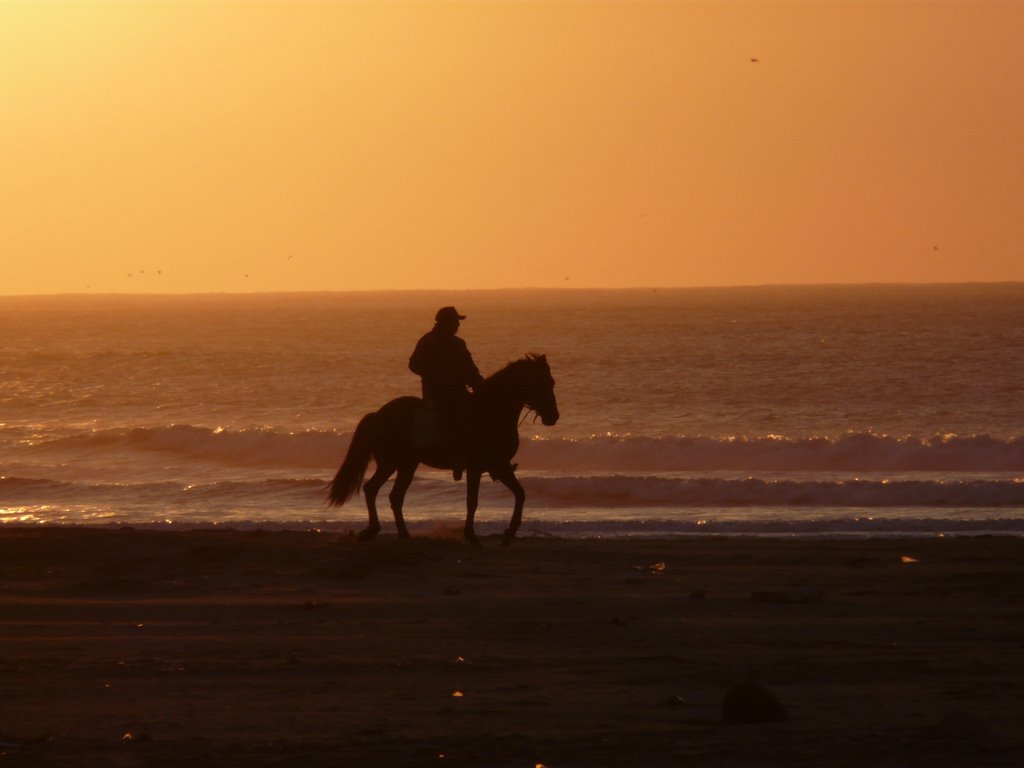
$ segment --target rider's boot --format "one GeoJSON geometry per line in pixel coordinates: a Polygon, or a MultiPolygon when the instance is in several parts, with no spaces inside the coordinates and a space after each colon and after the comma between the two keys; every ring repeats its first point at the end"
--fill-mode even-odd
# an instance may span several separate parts
{"type": "Polygon", "coordinates": [[[453,478],[456,482],[461,481],[466,467],[466,453],[464,445],[461,440],[461,436],[456,436],[455,440],[451,445],[452,471],[453,478]]]}
{"type": "Polygon", "coordinates": [[[454,416],[453,437],[453,451],[454,455],[453,466],[453,479],[461,482],[466,466],[466,462],[469,451],[470,437],[465,404],[454,416]]]}

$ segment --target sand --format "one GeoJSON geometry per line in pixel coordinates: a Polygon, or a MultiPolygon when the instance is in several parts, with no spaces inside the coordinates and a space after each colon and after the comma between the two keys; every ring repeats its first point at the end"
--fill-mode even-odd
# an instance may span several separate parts
{"type": "Polygon", "coordinates": [[[329,533],[7,528],[0,538],[0,765],[93,766],[564,766],[891,765],[1015,766],[1024,764],[1024,538],[861,540],[690,538],[656,541],[520,539],[508,550],[489,538],[481,550],[444,538],[400,541],[386,535],[366,545],[329,533]],[[785,722],[725,724],[720,710],[725,693],[740,681],[757,681],[785,707],[785,722]]]}

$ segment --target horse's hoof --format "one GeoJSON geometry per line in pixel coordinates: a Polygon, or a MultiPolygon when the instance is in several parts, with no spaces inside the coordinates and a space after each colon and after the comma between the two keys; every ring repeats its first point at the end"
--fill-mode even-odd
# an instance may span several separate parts
{"type": "Polygon", "coordinates": [[[514,532],[506,531],[502,537],[502,546],[506,548],[510,546],[515,536],[514,532]]]}
{"type": "Polygon", "coordinates": [[[478,548],[482,548],[482,543],[480,539],[475,535],[467,535],[466,538],[467,543],[472,546],[478,548]]]}
{"type": "Polygon", "coordinates": [[[380,528],[374,528],[370,527],[363,530],[359,532],[357,536],[357,540],[361,542],[369,541],[376,536],[379,532],[380,528]]]}

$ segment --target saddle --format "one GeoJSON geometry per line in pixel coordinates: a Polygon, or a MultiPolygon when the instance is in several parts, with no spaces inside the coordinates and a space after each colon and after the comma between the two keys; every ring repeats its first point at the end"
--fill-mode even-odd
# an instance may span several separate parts
{"type": "MultiPolygon", "coordinates": [[[[417,405],[413,415],[413,442],[418,449],[436,450],[448,452],[454,449],[458,438],[456,432],[457,426],[448,422],[438,408],[429,401],[423,400],[417,405]]],[[[497,471],[492,468],[487,471],[492,480],[498,480],[497,471]]],[[[517,469],[518,465],[510,462],[507,467],[513,472],[517,469]]]]}
{"type": "Polygon", "coordinates": [[[420,449],[443,448],[450,448],[455,439],[454,426],[446,421],[439,409],[428,401],[421,401],[414,411],[413,420],[413,441],[415,446],[420,449]]]}

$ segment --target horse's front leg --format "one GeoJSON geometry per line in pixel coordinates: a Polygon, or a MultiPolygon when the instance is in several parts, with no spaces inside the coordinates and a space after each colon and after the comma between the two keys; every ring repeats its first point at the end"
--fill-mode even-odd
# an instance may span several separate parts
{"type": "Polygon", "coordinates": [[[510,465],[495,478],[499,480],[513,493],[515,503],[511,520],[502,537],[502,545],[506,547],[510,545],[520,525],[525,501],[525,491],[515,475],[513,467],[510,465]]]}
{"type": "Polygon", "coordinates": [[[466,499],[467,509],[467,513],[464,531],[465,540],[474,545],[479,546],[480,544],[479,540],[475,533],[474,526],[475,513],[478,507],[478,503],[481,475],[481,471],[474,469],[469,469],[467,473],[467,494],[466,499]]]}
{"type": "Polygon", "coordinates": [[[400,466],[393,486],[389,498],[396,525],[398,538],[409,538],[410,535],[406,526],[402,510],[405,496],[414,476],[417,464],[413,463],[400,466]]]}

